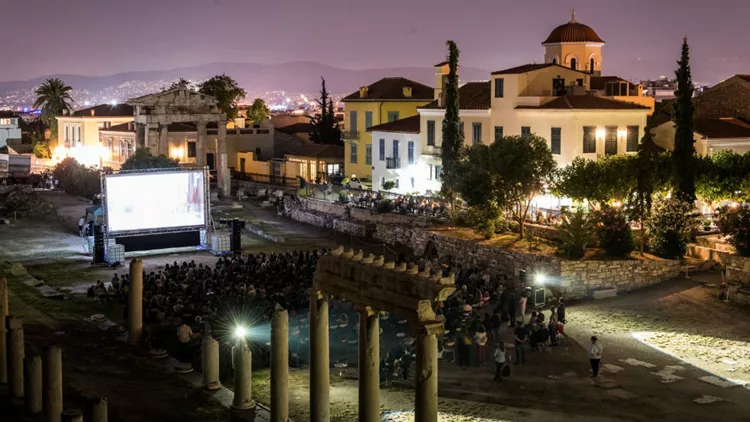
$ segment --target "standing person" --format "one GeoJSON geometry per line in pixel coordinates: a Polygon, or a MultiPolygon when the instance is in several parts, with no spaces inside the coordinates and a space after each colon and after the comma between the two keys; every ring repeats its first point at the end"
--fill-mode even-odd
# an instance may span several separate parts
{"type": "Polygon", "coordinates": [[[502,378],[502,372],[506,362],[506,352],[504,344],[501,340],[497,343],[497,347],[494,353],[495,367],[495,374],[493,380],[494,381],[500,382],[502,378]]]}
{"type": "Polygon", "coordinates": [[[600,361],[601,360],[602,346],[598,344],[598,338],[595,336],[591,336],[591,343],[589,349],[589,357],[593,375],[592,376],[594,379],[598,376],[600,361]]]}
{"type": "Polygon", "coordinates": [[[550,309],[551,314],[548,323],[548,327],[550,343],[552,346],[556,346],[557,328],[558,318],[553,305],[550,309]]]}
{"type": "Polygon", "coordinates": [[[516,325],[516,306],[515,295],[514,293],[510,293],[508,304],[508,308],[509,324],[510,327],[515,327],[516,325]]]}
{"type": "Polygon", "coordinates": [[[516,351],[516,360],[515,365],[521,363],[525,364],[525,353],[524,344],[528,342],[528,338],[526,330],[521,322],[518,322],[515,331],[514,336],[516,351]]]}
{"type": "Polygon", "coordinates": [[[186,324],[183,320],[177,329],[177,336],[179,344],[180,352],[179,350],[180,357],[180,361],[184,363],[192,363],[192,359],[190,347],[190,343],[192,339],[196,338],[199,334],[194,334],[190,326],[186,324]]]}
{"type": "Polygon", "coordinates": [[[482,367],[485,359],[485,347],[488,339],[487,335],[486,330],[483,325],[480,324],[477,331],[474,335],[474,342],[476,346],[477,362],[478,366],[482,367]]]}
{"type": "Polygon", "coordinates": [[[519,302],[520,304],[521,316],[521,320],[524,324],[526,323],[525,318],[525,314],[527,302],[527,295],[525,290],[521,297],[519,302]]]}
{"type": "Polygon", "coordinates": [[[80,217],[78,221],[78,224],[79,236],[83,236],[83,228],[85,224],[85,219],[84,217],[80,217]]]}
{"type": "Polygon", "coordinates": [[[559,302],[557,309],[557,315],[558,321],[563,323],[564,325],[566,322],[566,312],[565,305],[562,298],[561,299],[560,297],[559,302]]]}

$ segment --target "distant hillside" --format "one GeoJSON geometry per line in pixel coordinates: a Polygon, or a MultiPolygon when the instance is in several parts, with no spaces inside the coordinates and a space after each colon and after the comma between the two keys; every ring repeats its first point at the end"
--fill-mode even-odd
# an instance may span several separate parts
{"type": "MultiPolygon", "coordinates": [[[[432,86],[434,85],[434,69],[429,67],[406,67],[360,70],[349,70],[326,65],[315,62],[291,62],[280,64],[267,65],[251,63],[215,63],[198,66],[159,71],[144,71],[128,72],[106,76],[51,75],[26,81],[16,81],[0,82],[0,95],[13,91],[30,89],[48,77],[58,77],[77,90],[97,91],[107,89],[127,82],[138,81],[143,82],[165,80],[175,80],[182,77],[194,80],[207,78],[217,74],[226,73],[234,78],[247,90],[253,92],[262,92],[274,90],[281,90],[293,92],[315,92],[319,90],[321,76],[325,78],[330,92],[347,93],[355,91],[358,87],[389,76],[402,76],[432,86]]],[[[489,71],[473,68],[461,68],[460,80],[478,80],[489,79],[489,71]]]]}

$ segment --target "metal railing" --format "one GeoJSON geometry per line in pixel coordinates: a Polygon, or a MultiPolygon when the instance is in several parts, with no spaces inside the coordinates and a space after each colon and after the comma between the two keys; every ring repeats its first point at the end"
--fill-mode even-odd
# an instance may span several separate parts
{"type": "Polygon", "coordinates": [[[345,130],[346,131],[342,131],[342,138],[345,140],[356,140],[360,139],[360,133],[359,131],[355,131],[345,130]]]}
{"type": "Polygon", "coordinates": [[[441,156],[442,154],[442,148],[437,146],[427,146],[423,149],[422,154],[424,155],[437,156],[441,156]]]}
{"type": "Polygon", "coordinates": [[[290,177],[262,174],[249,173],[233,172],[232,177],[233,179],[241,181],[248,181],[279,186],[294,187],[298,187],[301,185],[298,177],[294,178],[290,177]]]}
{"type": "Polygon", "coordinates": [[[386,158],[386,168],[389,169],[397,169],[401,167],[401,165],[400,158],[386,158]]]}

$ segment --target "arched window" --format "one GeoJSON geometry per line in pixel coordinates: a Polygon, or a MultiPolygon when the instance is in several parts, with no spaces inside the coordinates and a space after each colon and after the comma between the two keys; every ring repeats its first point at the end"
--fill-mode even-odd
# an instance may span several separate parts
{"type": "Polygon", "coordinates": [[[557,57],[553,57],[551,61],[552,64],[557,64],[557,57]]]}
{"type": "Polygon", "coordinates": [[[595,68],[595,62],[593,57],[591,58],[590,59],[590,71],[593,75],[595,68]]]}
{"type": "Polygon", "coordinates": [[[574,70],[577,70],[577,60],[574,58],[573,57],[570,61],[570,68],[574,70]]]}

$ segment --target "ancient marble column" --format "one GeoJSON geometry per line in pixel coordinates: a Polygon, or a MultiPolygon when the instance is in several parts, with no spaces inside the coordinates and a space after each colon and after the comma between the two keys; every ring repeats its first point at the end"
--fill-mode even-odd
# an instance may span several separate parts
{"type": "Polygon", "coordinates": [[[146,142],[147,146],[150,150],[153,155],[159,155],[159,134],[157,126],[147,125],[146,128],[146,142]]]}
{"type": "Polygon", "coordinates": [[[134,345],[140,343],[143,329],[142,313],[143,297],[143,264],[141,258],[133,258],[130,264],[130,282],[128,298],[128,343],[134,345]]]}
{"type": "Polygon", "coordinates": [[[0,277],[0,384],[6,384],[8,381],[7,354],[6,331],[5,322],[8,311],[8,283],[6,277],[0,277]]]}
{"type": "Polygon", "coordinates": [[[437,422],[438,418],[438,370],[437,347],[437,335],[444,331],[443,323],[436,323],[434,324],[426,324],[417,328],[418,333],[417,340],[416,375],[415,421],[416,422],[437,422]]]}
{"type": "Polygon", "coordinates": [[[231,195],[231,179],[229,171],[226,135],[226,123],[222,121],[218,121],[218,134],[217,157],[218,161],[217,166],[217,178],[218,186],[223,196],[228,197],[231,195]]]}
{"type": "Polygon", "coordinates": [[[61,415],[63,408],[63,392],[62,369],[62,355],[60,346],[49,346],[44,348],[42,368],[43,378],[43,422],[61,422],[61,415]]]}
{"type": "Polygon", "coordinates": [[[91,419],[89,422],[108,422],[108,403],[106,398],[101,397],[95,398],[92,402],[91,415],[91,419]]]}
{"type": "Polygon", "coordinates": [[[83,422],[83,416],[81,411],[77,409],[67,409],[69,410],[62,411],[60,415],[61,422],[83,422]]]}
{"type": "Polygon", "coordinates": [[[289,360],[288,343],[289,339],[288,332],[288,311],[276,303],[271,322],[271,353],[270,384],[271,393],[270,404],[271,422],[287,422],[289,413],[288,396],[288,372],[289,360]]]}
{"type": "Polygon", "coordinates": [[[24,336],[22,322],[20,318],[12,316],[6,316],[5,320],[5,324],[7,331],[7,360],[8,374],[9,394],[11,398],[21,398],[24,396],[23,371],[24,349],[24,336]]]}
{"type": "Polygon", "coordinates": [[[26,413],[34,415],[42,412],[42,360],[40,356],[29,356],[24,358],[24,400],[26,413]]]}
{"type": "Polygon", "coordinates": [[[249,409],[255,407],[255,403],[252,397],[252,354],[245,338],[239,338],[232,350],[233,355],[234,377],[234,395],[232,407],[236,409],[249,409]]]}
{"type": "Polygon", "coordinates": [[[169,149],[168,136],[168,124],[164,123],[159,124],[159,130],[158,151],[158,155],[164,155],[170,157],[169,149]]]}
{"type": "Polygon", "coordinates": [[[196,150],[196,163],[200,166],[206,166],[206,141],[207,135],[206,122],[196,122],[197,129],[196,150]]]}
{"type": "Polygon", "coordinates": [[[319,292],[313,290],[311,294],[310,307],[310,406],[311,422],[329,422],[330,418],[329,385],[330,376],[329,355],[329,328],[328,299],[319,292]]]}
{"type": "Polygon", "coordinates": [[[135,128],[136,148],[139,149],[147,147],[146,141],[147,129],[146,125],[142,123],[136,123],[135,128]]]}
{"type": "Polygon", "coordinates": [[[215,339],[210,336],[205,336],[202,341],[202,363],[203,385],[210,390],[216,390],[221,388],[220,375],[219,344],[215,339]]]}
{"type": "Polygon", "coordinates": [[[380,397],[379,390],[380,376],[379,365],[380,357],[379,350],[379,315],[369,307],[358,307],[359,317],[359,417],[359,422],[380,422],[380,397]]]}

